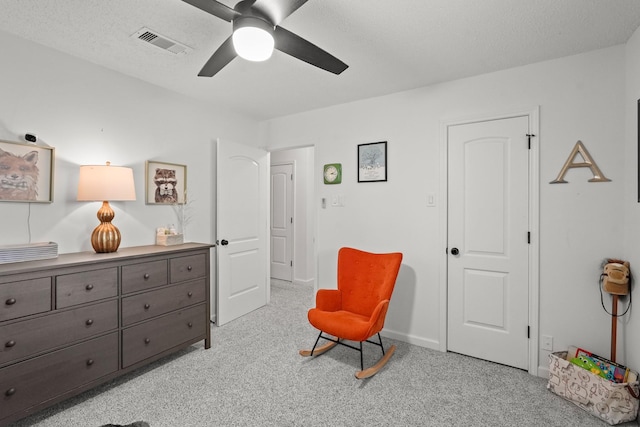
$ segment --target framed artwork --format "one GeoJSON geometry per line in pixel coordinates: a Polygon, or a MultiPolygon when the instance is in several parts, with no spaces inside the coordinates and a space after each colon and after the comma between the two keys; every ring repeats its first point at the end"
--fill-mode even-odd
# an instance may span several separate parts
{"type": "Polygon", "coordinates": [[[387,141],[379,142],[363,144],[358,145],[358,182],[376,182],[387,181],[387,141]]]}
{"type": "Polygon", "coordinates": [[[163,162],[151,161],[147,161],[145,167],[145,204],[173,205],[186,203],[187,166],[183,165],[163,162]]]}
{"type": "Polygon", "coordinates": [[[17,202],[34,202],[51,203],[53,199],[54,155],[55,148],[14,142],[0,141],[0,201],[17,202]]]}

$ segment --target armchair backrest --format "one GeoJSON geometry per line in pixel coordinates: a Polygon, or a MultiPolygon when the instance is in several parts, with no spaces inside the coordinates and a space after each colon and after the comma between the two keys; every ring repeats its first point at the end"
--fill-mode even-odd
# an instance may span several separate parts
{"type": "Polygon", "coordinates": [[[366,252],[351,248],[344,247],[339,250],[338,257],[338,271],[337,284],[342,296],[342,309],[365,316],[370,316],[380,301],[390,300],[402,259],[402,253],[395,253],[377,254],[366,252]]]}

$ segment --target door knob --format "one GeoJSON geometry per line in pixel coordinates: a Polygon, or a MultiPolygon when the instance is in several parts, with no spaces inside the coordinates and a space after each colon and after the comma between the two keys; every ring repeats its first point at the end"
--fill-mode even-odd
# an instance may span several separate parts
{"type": "Polygon", "coordinates": [[[459,249],[454,247],[454,248],[451,249],[451,254],[454,255],[458,255],[459,253],[459,249]]]}
{"type": "Polygon", "coordinates": [[[225,246],[228,245],[229,242],[227,240],[223,239],[221,242],[221,245],[225,246]]]}

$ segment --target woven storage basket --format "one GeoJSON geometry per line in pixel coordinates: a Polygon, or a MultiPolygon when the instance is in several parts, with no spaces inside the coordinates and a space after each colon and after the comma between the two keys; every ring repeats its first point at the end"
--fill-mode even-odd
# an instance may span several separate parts
{"type": "Polygon", "coordinates": [[[614,383],[566,360],[567,351],[549,354],[549,381],[546,387],[554,393],[566,399],[595,416],[612,425],[635,420],[637,416],[639,404],[638,396],[640,384],[637,380],[630,383],[614,383]]]}

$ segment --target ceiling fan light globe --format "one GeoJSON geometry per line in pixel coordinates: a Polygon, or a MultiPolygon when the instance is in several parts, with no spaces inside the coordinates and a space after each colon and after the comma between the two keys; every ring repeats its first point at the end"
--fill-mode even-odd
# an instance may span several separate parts
{"type": "Polygon", "coordinates": [[[246,26],[234,30],[232,39],[235,50],[238,56],[250,61],[264,61],[270,58],[274,49],[274,37],[267,31],[256,27],[246,26]]]}

